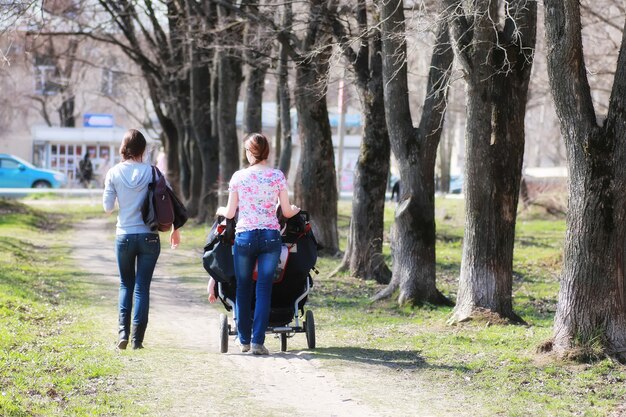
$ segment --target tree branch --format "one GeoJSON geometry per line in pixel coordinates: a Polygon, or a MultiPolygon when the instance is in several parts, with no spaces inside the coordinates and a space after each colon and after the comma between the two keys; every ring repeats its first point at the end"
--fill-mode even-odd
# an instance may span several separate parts
{"type": "Polygon", "coordinates": [[[607,125],[614,125],[618,119],[623,121],[626,120],[626,110],[624,107],[624,99],[626,96],[626,25],[625,23],[617,64],[611,95],[609,103],[609,108],[607,116],[607,125]]]}
{"type": "Polygon", "coordinates": [[[548,68],[556,110],[561,120],[565,120],[581,129],[596,125],[596,117],[591,95],[583,53],[582,42],[579,0],[544,0],[548,68]]]}
{"type": "Polygon", "coordinates": [[[421,133],[426,139],[426,146],[437,148],[439,142],[437,133],[443,128],[443,119],[445,114],[447,99],[448,85],[451,73],[454,56],[450,40],[448,23],[446,19],[440,19],[438,25],[435,45],[433,51],[427,85],[426,96],[419,127],[421,133]],[[438,139],[433,141],[429,140],[429,136],[438,139]]]}
{"type": "MultiPolygon", "coordinates": [[[[349,63],[354,69],[356,76],[356,81],[363,87],[365,87],[367,82],[367,57],[365,57],[365,62],[362,55],[365,51],[361,47],[358,54],[351,46],[352,40],[348,35],[344,26],[339,20],[333,9],[328,15],[331,27],[343,54],[349,63]]],[[[367,42],[360,38],[361,44],[367,42]]]]}
{"type": "Polygon", "coordinates": [[[474,35],[474,31],[467,19],[462,5],[462,1],[458,0],[444,0],[444,9],[442,13],[442,17],[448,20],[453,41],[457,44],[456,51],[461,64],[467,72],[471,72],[472,66],[471,54],[469,51],[474,35]]]}

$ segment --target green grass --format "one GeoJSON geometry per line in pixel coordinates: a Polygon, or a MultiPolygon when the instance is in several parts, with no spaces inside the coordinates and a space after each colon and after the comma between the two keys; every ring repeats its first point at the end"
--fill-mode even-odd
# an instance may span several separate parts
{"type": "Polygon", "coordinates": [[[0,328],[0,416],[87,416],[120,415],[120,408],[129,402],[114,386],[115,377],[121,370],[121,365],[110,346],[110,340],[103,338],[102,323],[94,313],[90,289],[80,280],[81,274],[70,265],[68,258],[67,234],[72,222],[87,215],[89,210],[81,209],[79,215],[69,207],[63,208],[64,214],[52,214],[32,209],[18,203],[0,200],[0,328]]]}
{"type": "MultiPolygon", "coordinates": [[[[551,336],[558,289],[558,277],[561,266],[565,221],[534,209],[519,213],[514,260],[514,309],[528,322],[527,326],[505,325],[483,321],[450,326],[446,324],[452,310],[448,307],[399,308],[394,300],[371,303],[369,298],[385,287],[350,277],[347,273],[329,277],[341,259],[325,257],[318,260],[319,275],[314,276],[315,286],[306,308],[314,310],[319,343],[314,356],[333,368],[346,361],[389,368],[393,384],[404,384],[396,375],[399,370],[411,379],[450,393],[461,393],[483,415],[524,416],[603,416],[615,409],[626,398],[626,369],[608,359],[584,365],[559,361],[552,357],[537,353],[537,348],[551,336]]],[[[463,201],[455,199],[436,199],[437,232],[437,276],[439,288],[454,300],[457,290],[463,238],[463,201]]],[[[349,202],[339,202],[340,247],[344,248],[351,211],[349,202]]],[[[393,219],[393,204],[388,204],[385,213],[385,230],[389,230],[393,219]]],[[[186,231],[186,237],[199,243],[202,237],[198,228],[186,231]]],[[[389,242],[385,242],[384,252],[390,263],[389,242]]]]}
{"type": "MultiPolygon", "coordinates": [[[[348,372],[351,365],[376,369],[379,386],[392,386],[399,392],[416,392],[416,385],[443,395],[432,402],[457,401],[456,410],[479,410],[479,415],[516,416],[605,416],[616,410],[626,397],[626,368],[606,358],[587,364],[563,362],[537,352],[537,347],[551,337],[561,263],[565,222],[534,209],[519,214],[514,261],[514,308],[527,322],[528,326],[508,325],[479,321],[452,326],[446,324],[452,310],[448,307],[399,308],[394,299],[371,303],[369,298],[385,287],[344,274],[328,277],[341,260],[337,258],[320,258],[314,288],[307,305],[315,314],[318,347],[310,354],[327,368],[339,372],[348,372]]],[[[72,279],[76,274],[69,264],[64,236],[71,222],[99,212],[99,208],[55,208],[45,213],[14,205],[11,215],[6,213],[6,206],[0,205],[0,390],[0,416],[67,415],[77,416],[126,415],[123,410],[138,393],[119,391],[116,384],[121,365],[108,343],[108,331],[101,331],[103,324],[97,319],[98,307],[92,305],[90,288],[72,279]]],[[[463,201],[454,199],[436,199],[438,288],[453,299],[457,290],[463,235],[463,201]]],[[[187,261],[176,265],[177,271],[203,298],[206,281],[197,256],[189,256],[187,261]]],[[[183,247],[201,251],[208,227],[190,222],[183,231],[183,247]]],[[[350,214],[350,203],[339,203],[339,223],[342,249],[345,245],[350,214]]],[[[393,205],[389,204],[385,213],[385,230],[389,230],[393,219],[393,205]]],[[[294,337],[289,349],[305,349],[303,338],[294,337]]],[[[380,397],[368,399],[375,405],[391,393],[381,390],[380,397]]],[[[385,242],[384,251],[390,263],[389,242],[385,242]]],[[[373,381],[352,381],[355,388],[373,381]]]]}

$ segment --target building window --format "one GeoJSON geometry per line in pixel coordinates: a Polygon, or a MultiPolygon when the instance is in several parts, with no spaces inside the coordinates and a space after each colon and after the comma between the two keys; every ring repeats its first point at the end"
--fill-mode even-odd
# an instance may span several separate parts
{"type": "Polygon", "coordinates": [[[121,72],[106,68],[102,72],[102,76],[101,93],[106,96],[113,97],[119,96],[123,76],[121,72]]]}
{"type": "Polygon", "coordinates": [[[35,79],[35,93],[41,95],[54,95],[58,93],[61,87],[59,83],[55,81],[57,70],[55,66],[51,65],[37,65],[34,67],[35,79]]]}

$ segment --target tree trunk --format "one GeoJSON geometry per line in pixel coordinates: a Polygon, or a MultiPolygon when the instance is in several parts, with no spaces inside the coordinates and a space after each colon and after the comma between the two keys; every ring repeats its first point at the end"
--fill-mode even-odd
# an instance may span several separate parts
{"type": "MultiPolygon", "coordinates": [[[[267,45],[267,40],[263,29],[256,21],[250,20],[246,23],[245,32],[243,36],[243,43],[247,48],[245,52],[245,56],[248,68],[246,80],[244,105],[243,124],[242,128],[244,135],[252,133],[263,133],[262,116],[263,93],[268,64],[266,57],[269,53],[267,45]]],[[[254,15],[259,15],[259,7],[263,2],[259,0],[255,1],[250,0],[246,0],[241,3],[242,9],[254,15]]],[[[244,150],[242,149],[241,155],[243,167],[248,164],[247,158],[244,150]]]]}
{"type": "MultiPolygon", "coordinates": [[[[451,321],[462,321],[490,312],[516,322],[524,321],[512,311],[512,265],[516,219],[524,146],[524,121],[528,86],[533,55],[528,51],[535,47],[536,3],[523,0],[511,2],[503,30],[495,33],[493,17],[498,15],[497,0],[485,0],[473,11],[472,48],[457,51],[469,65],[465,66],[467,77],[467,119],[464,188],[466,217],[460,280],[457,301],[451,321]]],[[[466,36],[466,29],[456,21],[455,33],[466,36]]],[[[463,38],[457,38],[458,48],[463,48],[463,38]]],[[[457,14],[462,9],[458,5],[457,14]]]]}
{"type": "Polygon", "coordinates": [[[191,159],[189,143],[191,139],[190,136],[189,126],[182,125],[178,124],[177,130],[181,133],[178,150],[180,185],[180,191],[188,210],[190,210],[194,213],[194,208],[190,206],[192,195],[191,182],[192,184],[191,173],[191,159]]]}
{"type": "Polygon", "coordinates": [[[267,66],[259,64],[258,66],[249,68],[248,76],[246,82],[246,93],[244,105],[243,130],[245,134],[262,132],[262,110],[264,86],[267,66]]]}
{"type": "Polygon", "coordinates": [[[191,113],[193,130],[201,162],[201,184],[199,196],[197,220],[200,222],[212,220],[218,205],[217,193],[219,169],[219,140],[211,134],[212,127],[211,116],[210,96],[211,76],[209,71],[210,63],[198,62],[199,65],[192,70],[191,85],[191,113]]]}
{"type": "Polygon", "coordinates": [[[279,75],[278,84],[280,120],[280,153],[278,163],[279,168],[288,178],[291,165],[292,151],[292,133],[291,112],[291,101],[288,80],[288,69],[287,58],[282,56],[283,52],[281,47],[281,57],[278,66],[278,73],[279,75]]]}
{"type": "Polygon", "coordinates": [[[382,81],[377,91],[367,92],[375,96],[366,103],[367,98],[363,98],[364,121],[363,136],[355,172],[351,222],[347,246],[343,261],[347,265],[352,276],[368,279],[372,279],[381,284],[388,284],[391,278],[391,271],[386,265],[382,251],[384,228],[384,212],[387,175],[390,163],[390,148],[384,114],[380,109],[384,107],[382,89],[382,81]]]}
{"type": "MultiPolygon", "coordinates": [[[[360,151],[355,171],[351,222],[347,245],[342,263],[336,271],[349,269],[351,276],[374,280],[379,283],[388,284],[391,278],[391,272],[386,264],[382,253],[384,226],[384,215],[385,195],[390,162],[390,147],[384,111],[384,103],[380,30],[376,28],[376,20],[369,29],[370,38],[361,40],[358,52],[351,47],[352,39],[347,37],[347,30],[336,18],[333,22],[333,29],[336,37],[344,50],[347,60],[351,64],[355,74],[355,83],[360,99],[364,122],[360,151]]],[[[359,0],[355,11],[360,33],[368,33],[368,22],[366,0],[359,0]]]]}
{"type": "Polygon", "coordinates": [[[438,187],[436,187],[440,192],[446,194],[450,192],[451,166],[452,152],[454,136],[454,131],[447,128],[444,131],[443,136],[438,149],[438,187]]]}
{"type": "MultiPolygon", "coordinates": [[[[281,140],[280,145],[280,152],[278,160],[278,167],[288,178],[291,165],[292,151],[292,138],[291,107],[291,100],[289,86],[289,79],[288,74],[289,70],[288,63],[288,54],[285,46],[281,43],[279,47],[279,54],[277,68],[278,77],[277,94],[277,100],[279,104],[280,136],[281,140]]],[[[293,19],[291,2],[285,2],[281,26],[286,28],[291,27],[293,19]]]]}
{"type": "Polygon", "coordinates": [[[73,94],[69,94],[68,96],[64,97],[60,107],[59,106],[59,111],[60,127],[76,127],[75,117],[74,113],[75,107],[75,98],[73,94]]]}
{"type": "Polygon", "coordinates": [[[396,209],[392,238],[393,273],[391,282],[386,289],[376,295],[375,300],[389,296],[397,289],[401,290],[397,301],[400,305],[409,304],[413,305],[427,302],[435,304],[449,304],[449,301],[436,289],[435,260],[434,176],[435,158],[443,121],[450,69],[453,57],[449,45],[447,23],[442,19],[439,24],[436,43],[432,57],[426,95],[419,130],[413,127],[408,98],[405,22],[402,0],[382,1],[381,7],[383,66],[385,112],[391,147],[399,164],[402,187],[400,201],[396,209]]]}
{"type": "Polygon", "coordinates": [[[295,99],[299,117],[298,126],[301,148],[300,157],[295,184],[295,203],[310,214],[312,227],[318,242],[322,245],[325,252],[333,255],[338,252],[337,211],[337,191],[333,145],[326,101],[326,87],[323,81],[327,76],[329,52],[327,48],[324,53],[317,56],[315,61],[308,59],[297,64],[296,71],[295,99]],[[324,86],[317,87],[320,83],[324,86]]]}
{"type": "Polygon", "coordinates": [[[274,151],[273,160],[273,164],[276,168],[280,166],[280,157],[282,146],[282,131],[281,110],[280,97],[279,93],[280,87],[277,83],[276,90],[276,130],[274,138],[272,142],[272,147],[274,151]]]}
{"type": "Polygon", "coordinates": [[[217,104],[219,141],[220,145],[219,148],[220,176],[223,180],[220,201],[220,205],[225,205],[228,197],[227,189],[228,183],[234,172],[238,170],[240,165],[239,151],[240,150],[236,127],[236,123],[237,103],[242,80],[241,67],[241,61],[240,57],[231,55],[233,51],[228,52],[222,51],[218,53],[218,100],[217,104]]]}
{"type": "Polygon", "coordinates": [[[560,355],[570,355],[577,359],[588,359],[589,355],[612,354],[622,361],[626,361],[626,340],[625,275],[626,199],[623,191],[626,187],[626,89],[626,38],[622,40],[607,118],[603,126],[598,126],[589,88],[582,49],[579,1],[575,0],[545,0],[546,39],[548,51],[548,70],[551,88],[567,151],[569,174],[569,196],[563,270],[554,327],[553,350],[560,355]]]}

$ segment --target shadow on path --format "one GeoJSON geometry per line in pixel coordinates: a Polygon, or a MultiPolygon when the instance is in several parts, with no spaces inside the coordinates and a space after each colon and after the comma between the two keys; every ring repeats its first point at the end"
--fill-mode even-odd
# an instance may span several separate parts
{"type": "MultiPolygon", "coordinates": [[[[456,366],[429,364],[417,350],[389,350],[354,347],[322,347],[316,349],[309,355],[311,359],[325,360],[323,359],[333,359],[352,362],[356,362],[368,365],[383,366],[393,369],[413,370],[418,369],[442,369],[452,371],[457,371],[468,372],[469,368],[462,366],[456,366]]],[[[290,352],[296,355],[297,352],[290,352]]]]}

